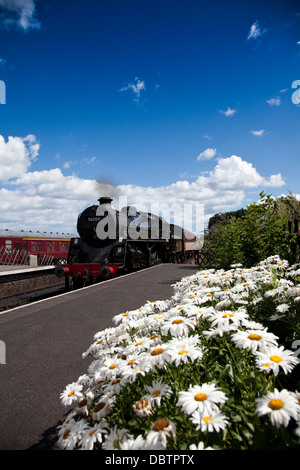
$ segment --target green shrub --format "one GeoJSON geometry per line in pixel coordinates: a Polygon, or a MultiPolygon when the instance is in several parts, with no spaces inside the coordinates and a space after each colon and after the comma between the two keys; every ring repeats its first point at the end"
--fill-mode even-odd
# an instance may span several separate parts
{"type": "Polygon", "coordinates": [[[210,228],[207,232],[204,245],[204,249],[212,252],[212,260],[215,267],[229,268],[231,264],[240,263],[245,267],[249,267],[254,265],[269,256],[278,255],[290,262],[295,262],[299,253],[299,248],[296,242],[296,234],[290,232],[289,222],[300,215],[300,204],[295,197],[291,195],[284,197],[275,199],[261,191],[260,196],[260,201],[248,205],[240,217],[222,217],[219,215],[217,223],[210,228]]]}

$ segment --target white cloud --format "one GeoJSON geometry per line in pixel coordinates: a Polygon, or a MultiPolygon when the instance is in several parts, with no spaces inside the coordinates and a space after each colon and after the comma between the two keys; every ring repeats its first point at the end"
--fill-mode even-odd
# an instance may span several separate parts
{"type": "Polygon", "coordinates": [[[0,135],[0,181],[4,182],[10,179],[23,176],[31,165],[34,160],[36,160],[40,146],[36,139],[36,137],[30,134],[24,138],[8,136],[8,140],[6,143],[3,136],[0,135]]]}
{"type": "Polygon", "coordinates": [[[85,158],[83,159],[84,163],[89,165],[95,162],[96,161],[96,157],[94,156],[90,158],[85,158]]]}
{"type": "Polygon", "coordinates": [[[206,149],[198,155],[197,159],[198,161],[203,160],[209,160],[216,156],[216,149],[210,148],[208,148],[206,149]]]}
{"type": "Polygon", "coordinates": [[[251,26],[247,39],[256,39],[262,35],[265,31],[265,30],[262,31],[260,26],[258,22],[259,21],[255,21],[251,26]]]}
{"type": "Polygon", "coordinates": [[[235,190],[258,187],[261,186],[271,186],[275,181],[277,186],[283,186],[284,182],[281,175],[272,175],[269,179],[261,176],[253,166],[251,163],[242,160],[242,158],[235,155],[232,155],[231,157],[219,159],[218,163],[214,169],[210,174],[208,180],[209,184],[213,184],[222,189],[230,189],[235,190]]]}
{"type": "Polygon", "coordinates": [[[223,114],[227,117],[230,116],[234,116],[232,115],[236,114],[237,111],[236,110],[229,107],[226,107],[228,108],[224,111],[225,110],[219,110],[219,112],[223,114]]]}
{"type": "Polygon", "coordinates": [[[8,27],[15,25],[21,28],[26,31],[30,29],[39,29],[41,25],[39,21],[35,18],[35,0],[0,0],[0,5],[4,10],[4,14],[2,15],[4,23],[8,27]]]}
{"type": "Polygon", "coordinates": [[[146,90],[145,82],[137,77],[136,76],[133,83],[130,83],[123,87],[118,91],[123,92],[124,92],[129,90],[133,92],[135,97],[134,100],[134,101],[138,101],[141,95],[141,92],[146,90]]]}
{"type": "Polygon", "coordinates": [[[202,174],[190,182],[183,179],[168,185],[159,186],[119,185],[98,182],[94,179],[83,179],[76,175],[65,176],[60,168],[40,171],[30,171],[31,162],[37,155],[36,139],[32,134],[25,138],[11,137],[6,143],[0,135],[0,174],[6,186],[0,189],[1,211],[1,228],[28,229],[46,231],[60,231],[76,233],[76,227],[77,215],[88,205],[97,204],[97,200],[100,196],[109,195],[115,199],[126,198],[128,204],[132,204],[140,210],[154,204],[161,205],[165,203],[182,207],[186,204],[194,204],[204,207],[206,221],[216,212],[237,209],[243,206],[247,190],[268,187],[281,187],[285,184],[280,174],[276,174],[265,177],[259,174],[252,164],[235,155],[219,159],[212,170],[202,174]]]}
{"type": "Polygon", "coordinates": [[[250,133],[255,136],[263,136],[265,134],[265,130],[263,129],[261,130],[251,130],[250,133]]]}
{"type": "Polygon", "coordinates": [[[281,102],[280,98],[278,97],[274,97],[276,98],[270,98],[270,99],[266,101],[270,106],[280,106],[281,102]]]}

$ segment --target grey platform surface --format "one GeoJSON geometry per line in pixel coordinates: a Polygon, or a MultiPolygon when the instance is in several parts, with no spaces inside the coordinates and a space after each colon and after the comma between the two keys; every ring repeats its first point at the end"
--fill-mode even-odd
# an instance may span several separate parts
{"type": "Polygon", "coordinates": [[[93,341],[94,334],[107,327],[113,326],[112,317],[117,314],[140,307],[148,301],[168,299],[173,293],[171,285],[184,277],[195,273],[199,267],[192,265],[164,264],[56,297],[0,313],[0,340],[5,343],[6,355],[6,364],[0,364],[1,385],[0,390],[1,409],[0,428],[0,450],[49,450],[55,448],[56,434],[56,427],[63,419],[68,410],[60,403],[60,394],[65,387],[86,372],[92,358],[82,359],[82,353],[86,351],[93,341]]]}

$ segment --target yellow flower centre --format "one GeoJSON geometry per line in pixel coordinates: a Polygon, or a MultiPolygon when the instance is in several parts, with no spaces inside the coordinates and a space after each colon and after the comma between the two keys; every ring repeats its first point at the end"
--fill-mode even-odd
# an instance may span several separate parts
{"type": "Polygon", "coordinates": [[[183,306],[181,306],[176,309],[179,310],[183,309],[183,306]]]}
{"type": "Polygon", "coordinates": [[[109,367],[109,369],[113,369],[117,367],[116,366],[115,364],[111,364],[109,367]]]}
{"type": "Polygon", "coordinates": [[[89,436],[91,437],[95,434],[97,430],[95,429],[93,430],[89,433],[89,436]]]}
{"type": "Polygon", "coordinates": [[[132,365],[135,361],[135,359],[132,359],[128,361],[128,365],[132,365]]]}
{"type": "Polygon", "coordinates": [[[128,312],[124,313],[121,315],[125,317],[128,316],[128,312]]]}
{"type": "Polygon", "coordinates": [[[155,349],[151,352],[152,357],[153,356],[154,356],[162,354],[164,351],[164,349],[162,348],[157,348],[155,349]]]}
{"type": "Polygon", "coordinates": [[[269,408],[271,408],[273,410],[278,410],[284,407],[284,403],[280,399],[276,399],[274,398],[273,400],[272,398],[268,404],[269,408]]]}
{"type": "Polygon", "coordinates": [[[73,391],[69,392],[68,397],[72,397],[70,396],[74,395],[75,392],[72,390],[73,391]]]}
{"type": "Polygon", "coordinates": [[[209,416],[205,416],[204,418],[203,416],[203,421],[206,422],[211,422],[212,420],[209,416]]]}
{"type": "Polygon", "coordinates": [[[186,354],[189,352],[186,350],[182,350],[177,353],[180,355],[186,354]]]}
{"type": "Polygon", "coordinates": [[[160,395],[160,391],[156,390],[158,391],[154,391],[152,394],[153,397],[158,397],[160,395]]]}
{"type": "Polygon", "coordinates": [[[169,425],[169,421],[167,419],[161,418],[163,419],[158,419],[153,425],[152,429],[157,432],[161,431],[169,425]]]}
{"type": "Polygon", "coordinates": [[[142,342],[138,342],[134,345],[137,346],[142,345],[142,342]]]}
{"type": "Polygon", "coordinates": [[[233,317],[234,315],[229,313],[227,314],[225,314],[221,317],[224,318],[233,317]]]}
{"type": "Polygon", "coordinates": [[[254,333],[249,335],[248,334],[248,339],[256,341],[259,341],[263,338],[259,335],[254,333]]]}
{"type": "Polygon", "coordinates": [[[195,395],[194,398],[197,401],[205,401],[207,399],[207,395],[203,393],[199,393],[195,395]]]}
{"type": "Polygon", "coordinates": [[[101,340],[98,340],[97,344],[101,344],[103,341],[103,339],[99,339],[101,340]]]}
{"type": "Polygon", "coordinates": [[[174,324],[179,324],[183,323],[183,320],[181,319],[176,319],[171,323],[174,324]]]}
{"type": "Polygon", "coordinates": [[[274,355],[270,357],[270,360],[274,362],[278,363],[282,362],[282,358],[276,355],[274,355]]]}

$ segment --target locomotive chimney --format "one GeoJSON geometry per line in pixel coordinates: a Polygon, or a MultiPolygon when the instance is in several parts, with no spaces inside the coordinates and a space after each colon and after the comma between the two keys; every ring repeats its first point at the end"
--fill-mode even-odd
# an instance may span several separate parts
{"type": "Polygon", "coordinates": [[[113,199],[109,197],[100,197],[98,200],[100,205],[112,206],[111,205],[111,203],[113,199]]]}

